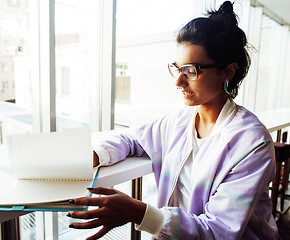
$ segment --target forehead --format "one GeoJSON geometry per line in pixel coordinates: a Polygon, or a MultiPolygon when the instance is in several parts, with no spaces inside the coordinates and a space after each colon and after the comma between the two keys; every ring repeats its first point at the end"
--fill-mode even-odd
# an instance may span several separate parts
{"type": "Polygon", "coordinates": [[[181,66],[190,63],[208,64],[213,63],[215,62],[207,56],[205,48],[203,46],[189,43],[185,42],[182,43],[177,45],[175,61],[178,66],[181,66]]]}

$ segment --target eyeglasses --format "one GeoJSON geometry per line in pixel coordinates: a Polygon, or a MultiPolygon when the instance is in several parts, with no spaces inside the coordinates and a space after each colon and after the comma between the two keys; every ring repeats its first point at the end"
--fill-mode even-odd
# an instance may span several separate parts
{"type": "Polygon", "coordinates": [[[176,63],[169,63],[168,66],[169,71],[173,78],[177,79],[180,73],[182,73],[187,79],[192,80],[196,80],[198,76],[198,73],[200,69],[214,68],[217,67],[225,65],[223,64],[215,64],[201,65],[197,63],[192,63],[184,65],[180,67],[177,66],[176,63]]]}

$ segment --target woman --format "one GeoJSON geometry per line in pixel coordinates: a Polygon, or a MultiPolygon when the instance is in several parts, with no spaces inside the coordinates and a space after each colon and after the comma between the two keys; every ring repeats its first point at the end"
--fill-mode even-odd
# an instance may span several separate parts
{"type": "Polygon", "coordinates": [[[133,155],[139,156],[145,153],[151,158],[158,189],[158,208],[134,199],[116,190],[103,188],[89,189],[92,193],[106,195],[102,197],[73,199],[72,203],[99,206],[98,209],[85,212],[68,212],[70,217],[91,220],[83,223],[73,223],[69,227],[78,228],[91,228],[103,226],[100,231],[88,239],[97,239],[113,228],[129,222],[137,223],[137,229],[149,232],[157,239],[277,239],[277,229],[271,213],[271,201],[268,195],[268,186],[274,175],[274,153],[271,138],[267,130],[254,115],[244,108],[235,104],[232,100],[238,93],[238,88],[248,71],[250,60],[246,49],[247,41],[244,33],[238,26],[232,5],[228,0],[216,11],[208,12],[209,17],[193,19],[180,30],[177,37],[177,50],[175,63],[169,64],[169,71],[176,80],[176,85],[182,93],[186,107],[152,123],[122,135],[116,135],[95,149],[94,164],[109,165],[133,155]]]}

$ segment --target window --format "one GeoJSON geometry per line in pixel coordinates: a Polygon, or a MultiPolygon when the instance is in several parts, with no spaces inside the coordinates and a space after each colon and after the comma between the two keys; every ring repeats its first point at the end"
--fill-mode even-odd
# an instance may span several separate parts
{"type": "Polygon", "coordinates": [[[170,110],[182,104],[182,100],[168,72],[167,65],[174,57],[175,51],[175,33],[178,28],[196,15],[201,6],[196,7],[196,3],[191,0],[183,0],[178,2],[173,0],[167,1],[163,0],[159,1],[145,1],[123,0],[117,1],[116,48],[116,87],[115,118],[115,124],[129,126],[134,126],[151,121],[164,114],[170,110]],[[127,77],[120,78],[122,72],[127,77]],[[121,87],[125,90],[121,95],[120,91],[121,87]],[[125,100],[127,98],[131,101],[120,101],[121,99],[125,100]],[[130,59],[129,64],[126,64],[128,59],[130,59]]]}
{"type": "Polygon", "coordinates": [[[57,82],[56,91],[60,96],[66,96],[70,94],[70,68],[68,67],[61,67],[60,69],[56,69],[59,71],[57,71],[56,82],[57,82]]]}
{"type": "Polygon", "coordinates": [[[256,111],[263,111],[271,109],[275,109],[285,107],[289,107],[289,95],[286,89],[289,90],[288,77],[286,73],[287,69],[287,51],[285,51],[286,47],[289,42],[289,26],[282,26],[263,14],[261,30],[261,36],[259,54],[259,62],[256,97],[256,111]]]}
{"type": "Polygon", "coordinates": [[[55,48],[56,82],[56,86],[59,87],[57,96],[56,97],[56,115],[59,117],[58,120],[61,126],[57,131],[62,131],[70,127],[71,122],[77,120],[81,121],[89,126],[89,114],[90,110],[89,95],[89,70],[90,32],[94,25],[90,19],[92,0],[79,1],[57,0],[55,2],[55,48]]]}
{"type": "Polygon", "coordinates": [[[0,112],[2,119],[4,118],[7,120],[1,122],[0,137],[1,143],[5,142],[6,134],[25,133],[31,131],[31,127],[27,127],[26,122],[33,119],[27,115],[31,114],[30,108],[32,107],[31,76],[31,59],[32,53],[31,49],[32,45],[31,37],[33,29],[30,24],[31,19],[35,18],[35,14],[28,11],[30,3],[30,1],[11,1],[6,0],[1,2],[0,9],[0,82],[0,112]],[[17,99],[16,105],[12,104],[17,99]],[[5,118],[7,115],[9,118],[5,118]]]}
{"type": "Polygon", "coordinates": [[[117,64],[116,69],[116,81],[115,100],[119,102],[123,102],[130,103],[131,95],[131,76],[130,72],[128,68],[128,64],[124,63],[120,63],[122,64],[117,64]]]}

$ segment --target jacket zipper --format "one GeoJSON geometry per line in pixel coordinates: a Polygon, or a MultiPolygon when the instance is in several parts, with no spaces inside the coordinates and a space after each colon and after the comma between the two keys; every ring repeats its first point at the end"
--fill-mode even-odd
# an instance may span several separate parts
{"type": "Polygon", "coordinates": [[[178,178],[180,174],[181,170],[183,167],[190,154],[193,150],[193,146],[191,146],[191,148],[189,152],[186,156],[186,158],[185,158],[180,166],[179,170],[176,172],[178,173],[174,179],[174,182],[173,187],[170,193],[168,200],[169,201],[173,193],[177,183],[178,178]]]}

